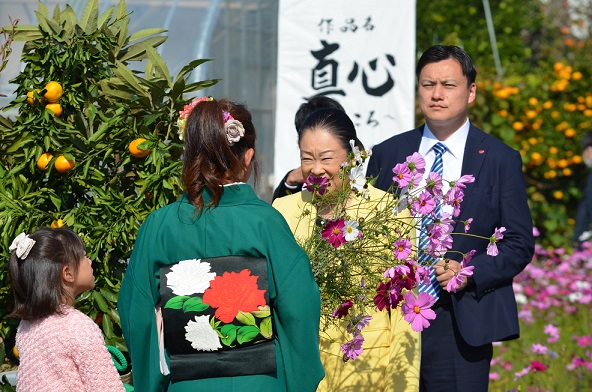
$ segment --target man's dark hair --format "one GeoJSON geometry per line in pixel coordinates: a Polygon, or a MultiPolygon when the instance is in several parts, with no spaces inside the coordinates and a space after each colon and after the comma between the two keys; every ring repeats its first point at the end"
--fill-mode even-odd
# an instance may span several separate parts
{"type": "Polygon", "coordinates": [[[310,114],[319,109],[324,108],[331,108],[339,110],[345,112],[344,108],[335,100],[329,97],[320,95],[321,96],[315,96],[311,98],[306,102],[302,103],[296,113],[295,118],[295,127],[297,131],[299,130],[302,125],[304,121],[310,114]]]}
{"type": "Polygon", "coordinates": [[[419,59],[416,69],[416,76],[418,79],[423,68],[428,64],[438,62],[449,59],[455,59],[461,66],[463,75],[467,77],[469,87],[476,80],[477,72],[469,55],[462,49],[456,46],[451,46],[435,45],[426,50],[419,59]]]}

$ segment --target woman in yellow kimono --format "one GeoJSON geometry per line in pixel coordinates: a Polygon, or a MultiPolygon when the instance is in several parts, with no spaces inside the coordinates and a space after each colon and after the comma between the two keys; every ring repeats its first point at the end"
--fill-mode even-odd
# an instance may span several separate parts
{"type": "MultiPolygon", "coordinates": [[[[339,328],[330,326],[326,331],[321,331],[320,338],[321,358],[326,374],[317,391],[417,391],[419,387],[420,334],[414,331],[398,309],[389,311],[385,310],[381,311],[375,310],[368,314],[373,317],[363,331],[363,353],[356,359],[344,363],[341,345],[352,338],[339,328]]],[[[334,109],[320,109],[311,114],[306,120],[298,132],[303,178],[310,176],[327,180],[327,191],[334,191],[348,185],[340,177],[341,165],[348,160],[348,156],[352,150],[349,140],[354,140],[357,148],[364,149],[357,137],[354,125],[344,112],[334,109]]],[[[300,243],[311,236],[318,216],[329,217],[333,211],[318,211],[310,202],[313,196],[311,192],[303,189],[303,192],[276,199],[272,205],[283,215],[295,236],[300,243]],[[306,209],[311,212],[302,214],[306,209]]],[[[367,197],[356,196],[353,191],[346,207],[346,212],[354,219],[366,218],[391,196],[371,186],[367,185],[367,197]]],[[[409,216],[406,210],[398,214],[398,218],[409,216]]],[[[331,317],[325,314],[320,317],[331,317]]]]}

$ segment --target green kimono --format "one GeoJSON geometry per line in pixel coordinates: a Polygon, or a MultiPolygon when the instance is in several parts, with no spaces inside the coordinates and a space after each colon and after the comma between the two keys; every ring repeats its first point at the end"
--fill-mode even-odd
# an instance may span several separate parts
{"type": "MultiPolygon", "coordinates": [[[[118,304],[124,336],[131,356],[135,389],[142,392],[163,391],[175,392],[182,391],[314,391],[324,375],[318,347],[319,337],[320,297],[318,287],[314,280],[307,255],[297,244],[286,222],[276,210],[258,198],[250,186],[245,184],[227,186],[218,206],[197,215],[194,206],[183,196],[177,201],[152,213],[140,228],[133,252],[120,291],[118,304]],[[170,376],[162,375],[155,308],[160,302],[160,268],[184,260],[231,256],[264,257],[267,261],[269,288],[277,368],[276,373],[242,376],[210,378],[172,382],[170,376]]],[[[205,204],[211,199],[204,193],[205,204]]],[[[164,353],[169,360],[165,342],[164,353]]]]}

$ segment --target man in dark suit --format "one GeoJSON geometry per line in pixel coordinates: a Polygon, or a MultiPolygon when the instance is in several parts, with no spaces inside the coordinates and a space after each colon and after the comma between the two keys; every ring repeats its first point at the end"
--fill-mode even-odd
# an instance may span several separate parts
{"type": "MultiPolygon", "coordinates": [[[[574,243],[579,247],[583,241],[592,241],[592,170],[588,175],[582,198],[581,199],[576,212],[573,239],[574,243]]],[[[585,164],[589,169],[592,168],[592,132],[588,132],[582,139],[582,156],[585,164]]]]}
{"type": "MultiPolygon", "coordinates": [[[[295,118],[295,127],[297,132],[298,130],[308,115],[317,110],[323,108],[332,108],[345,111],[341,104],[330,97],[319,95],[311,98],[306,102],[302,103],[296,113],[295,118]]],[[[282,179],[274,191],[272,201],[280,197],[299,192],[301,191],[305,180],[302,176],[301,168],[299,167],[288,172],[282,179]]]]}
{"type": "Polygon", "coordinates": [[[524,269],[531,260],[534,250],[534,241],[521,158],[518,152],[474,126],[468,119],[468,106],[475,100],[476,86],[476,71],[470,57],[459,47],[438,45],[430,48],[421,56],[416,69],[420,107],[426,122],[418,128],[393,137],[375,146],[369,163],[368,174],[377,177],[376,186],[386,191],[392,184],[392,168],[414,152],[422,153],[426,161],[426,175],[436,158],[434,145],[440,141],[446,148],[442,156],[444,180],[454,180],[465,174],[472,174],[476,181],[466,186],[455,232],[464,233],[464,220],[474,218],[468,233],[490,237],[496,228],[506,227],[503,240],[497,243],[499,254],[493,257],[486,254],[487,240],[461,235],[454,235],[453,249],[465,252],[477,250],[469,265],[474,266],[473,276],[465,279],[455,294],[444,291],[448,282],[460,268],[461,255],[450,251],[445,257],[448,263],[438,259],[433,268],[441,289],[438,300],[433,307],[437,317],[422,333],[422,355],[420,377],[420,391],[487,391],[493,342],[519,338],[519,328],[516,303],[512,287],[513,278],[524,269]]]}

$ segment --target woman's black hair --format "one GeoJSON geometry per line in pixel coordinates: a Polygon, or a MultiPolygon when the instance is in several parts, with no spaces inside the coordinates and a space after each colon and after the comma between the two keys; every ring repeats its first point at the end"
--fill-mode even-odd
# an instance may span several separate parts
{"type": "Polygon", "coordinates": [[[355,140],[355,145],[361,150],[365,149],[362,143],[358,138],[355,126],[347,114],[342,110],[331,108],[322,108],[313,112],[306,118],[298,131],[298,143],[300,144],[302,137],[306,132],[313,130],[321,129],[330,133],[338,139],[341,145],[348,153],[352,151],[350,140],[355,140]]]}
{"type": "MultiPolygon", "coordinates": [[[[199,102],[188,115],[185,131],[185,149],[183,157],[182,181],[187,197],[200,212],[204,207],[203,190],[207,191],[212,196],[208,208],[217,206],[224,190],[223,184],[241,181],[246,170],[243,158],[249,148],[255,149],[256,131],[251,119],[251,115],[245,105],[238,104],[226,99],[199,102]],[[240,121],[245,131],[245,135],[231,146],[227,139],[223,112],[229,113],[236,120],[240,121]]],[[[254,174],[255,185],[258,179],[258,165],[254,154],[251,164],[254,174]]]]}
{"type": "Polygon", "coordinates": [[[59,228],[53,229],[42,227],[29,236],[35,243],[26,257],[22,258],[17,257],[15,250],[11,255],[9,261],[9,274],[14,295],[15,305],[14,309],[9,316],[31,321],[42,319],[52,314],[60,312],[60,306],[68,300],[68,294],[62,280],[63,267],[68,266],[77,274],[80,261],[84,258],[86,252],[85,245],[78,235],[68,228],[59,228]]]}

